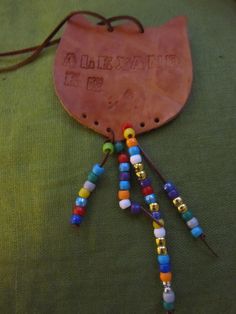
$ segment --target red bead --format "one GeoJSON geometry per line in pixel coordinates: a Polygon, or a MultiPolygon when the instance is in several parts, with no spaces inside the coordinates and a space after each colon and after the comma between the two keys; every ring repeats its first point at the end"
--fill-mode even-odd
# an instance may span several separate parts
{"type": "Polygon", "coordinates": [[[121,153],[123,154],[119,154],[118,159],[119,163],[124,163],[129,162],[129,158],[127,154],[121,153]]]}
{"type": "Polygon", "coordinates": [[[148,187],[144,187],[142,190],[143,195],[146,196],[150,194],[153,194],[154,192],[152,187],[150,186],[146,186],[148,187]]]}
{"type": "Polygon", "coordinates": [[[125,123],[122,127],[122,131],[123,131],[128,128],[133,128],[132,124],[130,123],[125,123]]]}
{"type": "Polygon", "coordinates": [[[86,211],[84,207],[75,206],[73,209],[73,214],[80,215],[80,216],[84,216],[86,212],[86,211]]]}

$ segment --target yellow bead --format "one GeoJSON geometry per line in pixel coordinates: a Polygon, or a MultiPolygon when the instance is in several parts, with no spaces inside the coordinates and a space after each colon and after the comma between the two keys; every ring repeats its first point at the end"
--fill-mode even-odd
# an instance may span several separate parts
{"type": "Polygon", "coordinates": [[[135,172],[138,172],[143,171],[144,167],[142,163],[138,163],[133,165],[134,167],[135,172]]]}
{"type": "Polygon", "coordinates": [[[183,204],[183,201],[181,197],[178,197],[174,199],[173,202],[173,204],[176,205],[174,206],[178,208],[179,206],[183,204]]]}
{"type": "Polygon", "coordinates": [[[160,226],[157,222],[153,221],[153,228],[155,229],[162,228],[160,227],[164,226],[164,220],[163,219],[159,219],[158,221],[160,224],[160,226]]]}
{"type": "Polygon", "coordinates": [[[159,209],[159,204],[157,203],[153,203],[149,204],[149,207],[151,211],[158,211],[159,209]]]}
{"type": "Polygon", "coordinates": [[[134,129],[130,128],[128,128],[124,130],[124,135],[125,139],[134,138],[135,137],[135,133],[134,129]]]}
{"type": "Polygon", "coordinates": [[[137,176],[139,180],[143,180],[146,179],[146,172],[144,171],[139,171],[141,172],[136,172],[136,176],[137,176]]]}
{"type": "Polygon", "coordinates": [[[181,213],[185,213],[188,209],[186,204],[183,204],[178,207],[178,211],[181,213]]]}
{"type": "Polygon", "coordinates": [[[78,194],[79,194],[79,196],[84,198],[88,198],[90,194],[90,191],[84,188],[81,188],[78,194]]]}
{"type": "Polygon", "coordinates": [[[165,246],[166,245],[166,241],[165,238],[157,238],[155,239],[156,241],[157,246],[165,246]]]}
{"type": "Polygon", "coordinates": [[[158,255],[167,255],[167,248],[164,246],[159,246],[158,245],[157,250],[158,255]]]}

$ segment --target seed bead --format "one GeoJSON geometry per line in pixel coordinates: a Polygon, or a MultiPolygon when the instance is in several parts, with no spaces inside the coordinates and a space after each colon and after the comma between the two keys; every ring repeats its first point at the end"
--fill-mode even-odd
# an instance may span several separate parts
{"type": "Polygon", "coordinates": [[[161,281],[166,282],[170,282],[172,279],[172,273],[170,272],[166,273],[162,273],[161,271],[160,276],[161,281]]]}
{"type": "Polygon", "coordinates": [[[119,203],[120,208],[122,209],[126,209],[130,207],[131,205],[131,201],[128,199],[124,199],[123,201],[122,199],[119,203]]]}
{"type": "Polygon", "coordinates": [[[179,206],[183,204],[183,201],[181,197],[178,197],[174,199],[173,202],[174,206],[178,208],[179,206]]]}
{"type": "Polygon", "coordinates": [[[166,245],[166,241],[165,238],[157,238],[155,239],[156,241],[157,246],[165,246],[166,245]]]}
{"type": "Polygon", "coordinates": [[[146,179],[146,172],[143,170],[144,171],[136,172],[136,175],[139,180],[143,180],[146,179]]]}
{"type": "Polygon", "coordinates": [[[142,163],[137,163],[133,165],[135,172],[138,172],[143,171],[144,168],[142,163]]]}
{"type": "Polygon", "coordinates": [[[126,128],[124,131],[124,138],[126,139],[135,138],[135,132],[133,128],[126,128]]]}
{"type": "Polygon", "coordinates": [[[103,152],[105,153],[109,153],[110,155],[113,154],[114,150],[114,146],[111,142],[107,142],[103,144],[103,152]]]}
{"type": "Polygon", "coordinates": [[[137,138],[130,138],[126,140],[126,143],[129,148],[135,146],[139,145],[138,144],[137,140],[135,139],[137,138]]]}
{"type": "Polygon", "coordinates": [[[178,206],[178,211],[181,213],[183,213],[187,211],[188,209],[186,204],[181,204],[183,205],[178,206]]]}
{"type": "Polygon", "coordinates": [[[130,197],[130,192],[127,190],[120,190],[118,193],[118,198],[121,200],[125,199],[129,199],[130,197]]]}
{"type": "Polygon", "coordinates": [[[158,255],[167,255],[167,248],[164,246],[159,246],[158,245],[157,250],[158,255]]]}
{"type": "Polygon", "coordinates": [[[159,204],[157,203],[153,203],[149,204],[149,209],[152,211],[158,211],[159,209],[159,204]]]}
{"type": "Polygon", "coordinates": [[[90,196],[90,191],[84,188],[81,188],[78,194],[80,197],[87,198],[90,196]]]}

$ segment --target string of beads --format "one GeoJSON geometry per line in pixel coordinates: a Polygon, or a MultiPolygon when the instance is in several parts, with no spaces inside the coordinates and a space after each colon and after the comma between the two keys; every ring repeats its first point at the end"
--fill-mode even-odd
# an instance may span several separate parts
{"type": "Polygon", "coordinates": [[[167,250],[166,243],[166,231],[164,227],[164,221],[162,218],[157,200],[156,195],[151,184],[151,180],[147,177],[142,160],[141,152],[138,146],[138,142],[135,136],[135,132],[131,125],[128,124],[123,127],[124,136],[130,157],[130,162],[133,166],[136,176],[140,185],[143,196],[145,201],[148,205],[151,212],[154,217],[158,219],[162,226],[153,221],[154,234],[157,247],[157,259],[159,264],[160,274],[160,278],[162,282],[164,287],[163,298],[163,306],[165,310],[170,311],[174,309],[175,294],[171,287],[172,277],[171,267],[170,262],[170,257],[167,250]]]}

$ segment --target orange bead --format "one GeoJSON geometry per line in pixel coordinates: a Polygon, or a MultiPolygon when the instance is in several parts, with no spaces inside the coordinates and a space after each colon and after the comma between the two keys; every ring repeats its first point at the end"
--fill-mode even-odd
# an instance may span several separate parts
{"type": "Polygon", "coordinates": [[[127,190],[120,190],[118,193],[118,198],[121,200],[125,199],[129,199],[130,197],[130,192],[127,190]]]}
{"type": "Polygon", "coordinates": [[[172,279],[172,273],[170,272],[166,273],[162,273],[161,271],[160,276],[161,281],[166,282],[170,282],[172,279]]]}
{"type": "Polygon", "coordinates": [[[138,146],[138,142],[137,142],[136,138],[130,138],[126,140],[126,143],[128,147],[137,146],[138,146]]]}

